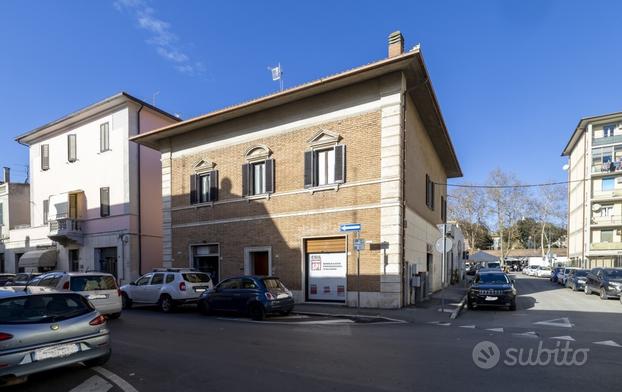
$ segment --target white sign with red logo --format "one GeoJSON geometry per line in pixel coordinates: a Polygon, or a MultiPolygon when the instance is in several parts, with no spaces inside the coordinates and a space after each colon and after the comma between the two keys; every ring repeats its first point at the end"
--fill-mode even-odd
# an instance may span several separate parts
{"type": "Polygon", "coordinates": [[[346,253],[322,253],[320,254],[309,254],[308,257],[308,300],[314,300],[341,301],[345,301],[346,297],[346,253]]]}

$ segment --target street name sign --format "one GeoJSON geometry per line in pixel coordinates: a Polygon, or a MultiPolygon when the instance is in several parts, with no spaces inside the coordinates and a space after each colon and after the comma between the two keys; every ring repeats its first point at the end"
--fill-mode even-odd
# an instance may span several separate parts
{"type": "Polygon", "coordinates": [[[351,223],[349,224],[340,224],[339,230],[342,232],[356,231],[360,231],[361,229],[361,224],[355,223],[351,223]]]}

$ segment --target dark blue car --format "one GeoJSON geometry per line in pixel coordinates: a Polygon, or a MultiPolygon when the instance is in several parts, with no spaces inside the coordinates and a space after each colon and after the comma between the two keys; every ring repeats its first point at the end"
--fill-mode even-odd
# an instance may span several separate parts
{"type": "Polygon", "coordinates": [[[214,312],[233,312],[247,315],[256,320],[263,320],[267,314],[275,314],[288,315],[294,307],[294,300],[292,294],[277,277],[253,276],[242,276],[224,280],[215,287],[202,294],[198,303],[199,308],[205,315],[214,312]]]}

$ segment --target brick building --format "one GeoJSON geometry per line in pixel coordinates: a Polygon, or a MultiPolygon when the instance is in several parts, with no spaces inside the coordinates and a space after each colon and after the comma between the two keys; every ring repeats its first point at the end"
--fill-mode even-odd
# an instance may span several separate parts
{"type": "Polygon", "coordinates": [[[441,279],[441,256],[432,246],[439,236],[436,225],[446,219],[445,180],[462,174],[418,47],[404,53],[402,35],[398,32],[389,36],[389,58],[232,107],[220,110],[134,137],[134,141],[159,150],[162,155],[164,234],[164,266],[191,266],[210,272],[218,279],[243,274],[269,274],[279,276],[294,293],[298,301],[331,301],[355,305],[360,292],[361,306],[393,308],[413,303],[414,292],[409,283],[412,272],[425,272],[428,291],[440,289],[441,279]],[[360,222],[366,246],[360,253],[360,274],[353,245],[355,234],[339,232],[339,224],[360,222]]]}

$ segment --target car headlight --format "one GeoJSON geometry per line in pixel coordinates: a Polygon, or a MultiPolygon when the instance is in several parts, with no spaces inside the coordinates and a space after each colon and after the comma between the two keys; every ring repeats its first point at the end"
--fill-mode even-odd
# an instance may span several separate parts
{"type": "Polygon", "coordinates": [[[614,282],[610,282],[609,284],[609,288],[611,289],[615,289],[619,290],[622,286],[620,283],[614,282]]]}

